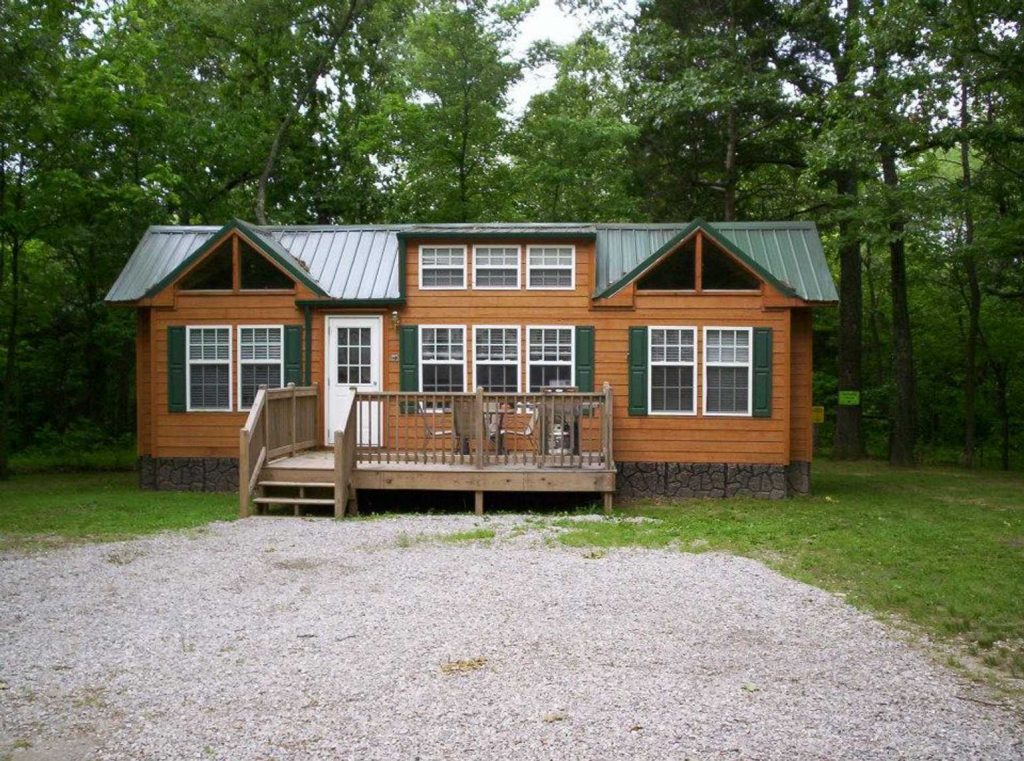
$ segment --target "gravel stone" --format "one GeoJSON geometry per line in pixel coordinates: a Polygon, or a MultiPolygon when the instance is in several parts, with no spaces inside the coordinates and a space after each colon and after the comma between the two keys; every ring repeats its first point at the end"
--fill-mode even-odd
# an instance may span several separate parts
{"type": "Polygon", "coordinates": [[[552,545],[551,521],[516,517],[417,516],[363,521],[257,518],[132,541],[0,557],[0,754],[15,758],[176,759],[578,759],[1019,759],[1024,757],[1024,728],[1010,710],[979,704],[976,689],[877,622],[824,591],[784,578],[755,561],[721,554],[629,549],[601,553],[552,545]],[[442,536],[480,526],[497,529],[495,541],[444,543],[442,536]]]}

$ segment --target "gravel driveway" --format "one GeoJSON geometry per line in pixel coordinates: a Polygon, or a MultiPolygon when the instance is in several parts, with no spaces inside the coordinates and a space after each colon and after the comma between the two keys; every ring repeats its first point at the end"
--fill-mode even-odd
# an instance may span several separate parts
{"type": "Polygon", "coordinates": [[[972,700],[979,694],[866,616],[822,591],[787,579],[753,561],[724,555],[638,550],[591,553],[546,545],[543,531],[513,515],[490,519],[421,516],[356,522],[258,518],[212,526],[206,531],[0,558],[0,758],[29,759],[251,759],[318,758],[657,759],[1022,758],[1024,734],[1018,717],[972,700]],[[435,537],[481,525],[498,528],[497,542],[453,544],[435,537]]]}

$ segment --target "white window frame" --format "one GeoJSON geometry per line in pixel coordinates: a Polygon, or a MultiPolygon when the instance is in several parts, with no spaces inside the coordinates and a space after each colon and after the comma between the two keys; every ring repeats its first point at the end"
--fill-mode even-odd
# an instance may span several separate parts
{"type": "Polygon", "coordinates": [[[436,361],[425,361],[423,357],[424,342],[423,338],[424,330],[431,329],[461,329],[463,333],[463,385],[462,392],[466,392],[468,387],[468,368],[467,363],[469,358],[468,335],[468,327],[464,324],[428,324],[419,326],[418,339],[418,386],[422,393],[434,394],[459,393],[458,391],[440,392],[429,392],[423,391],[423,369],[426,364],[437,365],[444,365],[457,364],[453,361],[440,362],[436,361]]]}
{"type": "Polygon", "coordinates": [[[754,363],[753,328],[742,326],[705,326],[703,330],[703,343],[702,356],[703,360],[702,383],[702,407],[704,416],[715,417],[753,417],[752,405],[753,391],[753,367],[754,363]],[[708,333],[715,330],[722,330],[740,332],[745,332],[748,337],[748,363],[736,362],[714,362],[713,366],[726,367],[748,367],[748,379],[747,412],[709,412],[707,408],[708,386],[708,362],[707,358],[708,340],[708,333]]]}
{"type": "Polygon", "coordinates": [[[516,389],[515,393],[522,393],[523,384],[522,375],[522,328],[518,325],[473,325],[472,363],[474,388],[480,388],[479,380],[477,376],[477,364],[500,366],[508,364],[507,362],[501,362],[490,360],[477,360],[477,330],[485,329],[514,330],[516,335],[516,389]]]}
{"type": "Polygon", "coordinates": [[[534,290],[571,291],[576,289],[576,246],[572,244],[550,244],[546,245],[535,245],[527,246],[526,259],[526,290],[534,290]],[[565,248],[570,249],[571,255],[570,276],[570,286],[531,286],[530,281],[530,273],[534,270],[561,270],[565,267],[546,265],[532,265],[530,261],[531,254],[534,250],[545,248],[565,248]]]}
{"type": "Polygon", "coordinates": [[[697,361],[699,348],[697,343],[698,339],[698,332],[695,326],[659,325],[648,326],[647,391],[647,400],[648,414],[654,416],[680,416],[693,417],[697,415],[697,384],[698,380],[697,361]],[[692,367],[693,371],[692,411],[677,411],[653,410],[653,370],[654,366],[677,367],[692,367]],[[693,362],[672,362],[664,361],[654,362],[653,357],[653,330],[676,330],[689,332],[693,339],[693,362]]]}
{"type": "Polygon", "coordinates": [[[191,412],[234,412],[234,401],[232,397],[234,382],[233,372],[234,368],[234,332],[231,325],[209,325],[202,324],[186,326],[185,362],[186,366],[186,411],[191,412]],[[191,397],[191,370],[193,364],[207,364],[218,365],[226,363],[228,367],[228,403],[226,407],[193,407],[191,397]],[[191,339],[193,330],[226,330],[228,334],[228,356],[226,360],[209,360],[201,359],[193,360],[190,355],[191,339]]]}
{"type": "MultiPolygon", "coordinates": [[[[570,334],[570,387],[576,387],[575,371],[576,367],[575,354],[576,339],[575,332],[575,325],[566,325],[525,325],[524,340],[526,369],[524,387],[528,393],[544,393],[544,389],[534,392],[530,391],[530,371],[533,366],[556,366],[564,362],[534,361],[530,359],[530,331],[535,329],[544,330],[548,329],[569,330],[570,334]]],[[[558,387],[549,387],[553,389],[558,387]]]]}
{"type": "Polygon", "coordinates": [[[279,334],[281,350],[278,362],[280,367],[281,387],[285,387],[285,351],[284,324],[243,324],[237,326],[237,361],[238,369],[236,387],[236,398],[239,411],[250,411],[251,407],[242,407],[242,365],[269,365],[274,364],[274,360],[246,360],[242,358],[242,329],[260,329],[277,330],[279,334]]]}
{"type": "MultiPolygon", "coordinates": [[[[472,267],[473,271],[473,290],[520,290],[522,286],[522,248],[519,244],[511,245],[489,244],[485,245],[473,245],[472,267]],[[478,253],[480,249],[515,249],[516,253],[516,284],[513,286],[493,286],[481,285],[477,284],[478,253]]],[[[491,266],[489,266],[484,269],[502,269],[491,266]]]]}
{"type": "MultiPolygon", "coordinates": [[[[468,259],[467,246],[463,245],[443,245],[421,244],[419,248],[418,270],[419,286],[420,290],[467,290],[467,271],[468,259]],[[462,253],[462,280],[461,285],[444,285],[440,286],[432,285],[424,285],[424,281],[423,274],[426,269],[424,265],[424,249],[461,249],[462,253]]],[[[454,269],[454,267],[439,267],[435,266],[428,269],[454,269]]]]}

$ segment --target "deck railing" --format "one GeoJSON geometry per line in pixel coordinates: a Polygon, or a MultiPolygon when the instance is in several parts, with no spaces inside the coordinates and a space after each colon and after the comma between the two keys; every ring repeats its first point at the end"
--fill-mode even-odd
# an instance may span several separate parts
{"type": "Polygon", "coordinates": [[[354,446],[356,463],[383,464],[461,465],[480,468],[506,466],[613,469],[614,465],[612,446],[612,389],[607,383],[601,393],[566,391],[528,394],[514,393],[467,393],[359,392],[355,395],[354,446]]]}
{"type": "Polygon", "coordinates": [[[239,454],[239,481],[240,515],[245,518],[249,513],[250,496],[255,488],[261,468],[272,459],[286,455],[293,455],[316,446],[318,440],[316,423],[319,406],[319,396],[317,384],[302,388],[290,383],[287,387],[274,389],[259,388],[245,424],[240,431],[239,454]]]}

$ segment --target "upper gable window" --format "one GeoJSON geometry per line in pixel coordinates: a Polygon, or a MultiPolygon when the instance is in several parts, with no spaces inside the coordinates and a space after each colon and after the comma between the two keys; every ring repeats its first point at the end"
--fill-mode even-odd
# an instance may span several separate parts
{"type": "Polygon", "coordinates": [[[518,246],[474,246],[473,266],[474,280],[474,288],[485,289],[519,289],[520,255],[520,250],[518,246]]]}
{"type": "Polygon", "coordinates": [[[637,290],[696,290],[696,238],[692,237],[664,259],[653,269],[644,275],[637,283],[637,290]]]}
{"type": "Polygon", "coordinates": [[[233,289],[233,269],[232,240],[230,236],[211,252],[180,281],[179,288],[183,290],[224,290],[229,291],[233,289]]]}
{"type": "Polygon", "coordinates": [[[462,246],[421,246],[420,251],[420,289],[464,289],[466,285],[466,248],[462,246]]]}
{"type": "Polygon", "coordinates": [[[575,285],[574,271],[575,251],[574,246],[529,246],[528,251],[528,273],[527,288],[535,289],[572,290],[575,285]]]}
{"type": "Polygon", "coordinates": [[[760,289],[760,281],[751,274],[731,257],[718,249],[705,238],[705,243],[702,254],[702,263],[701,284],[703,290],[743,290],[756,291],[760,289]]]}
{"type": "Polygon", "coordinates": [[[289,290],[294,288],[294,281],[286,274],[244,240],[239,239],[240,264],[240,287],[244,290],[265,290],[272,289],[289,290]]]}

